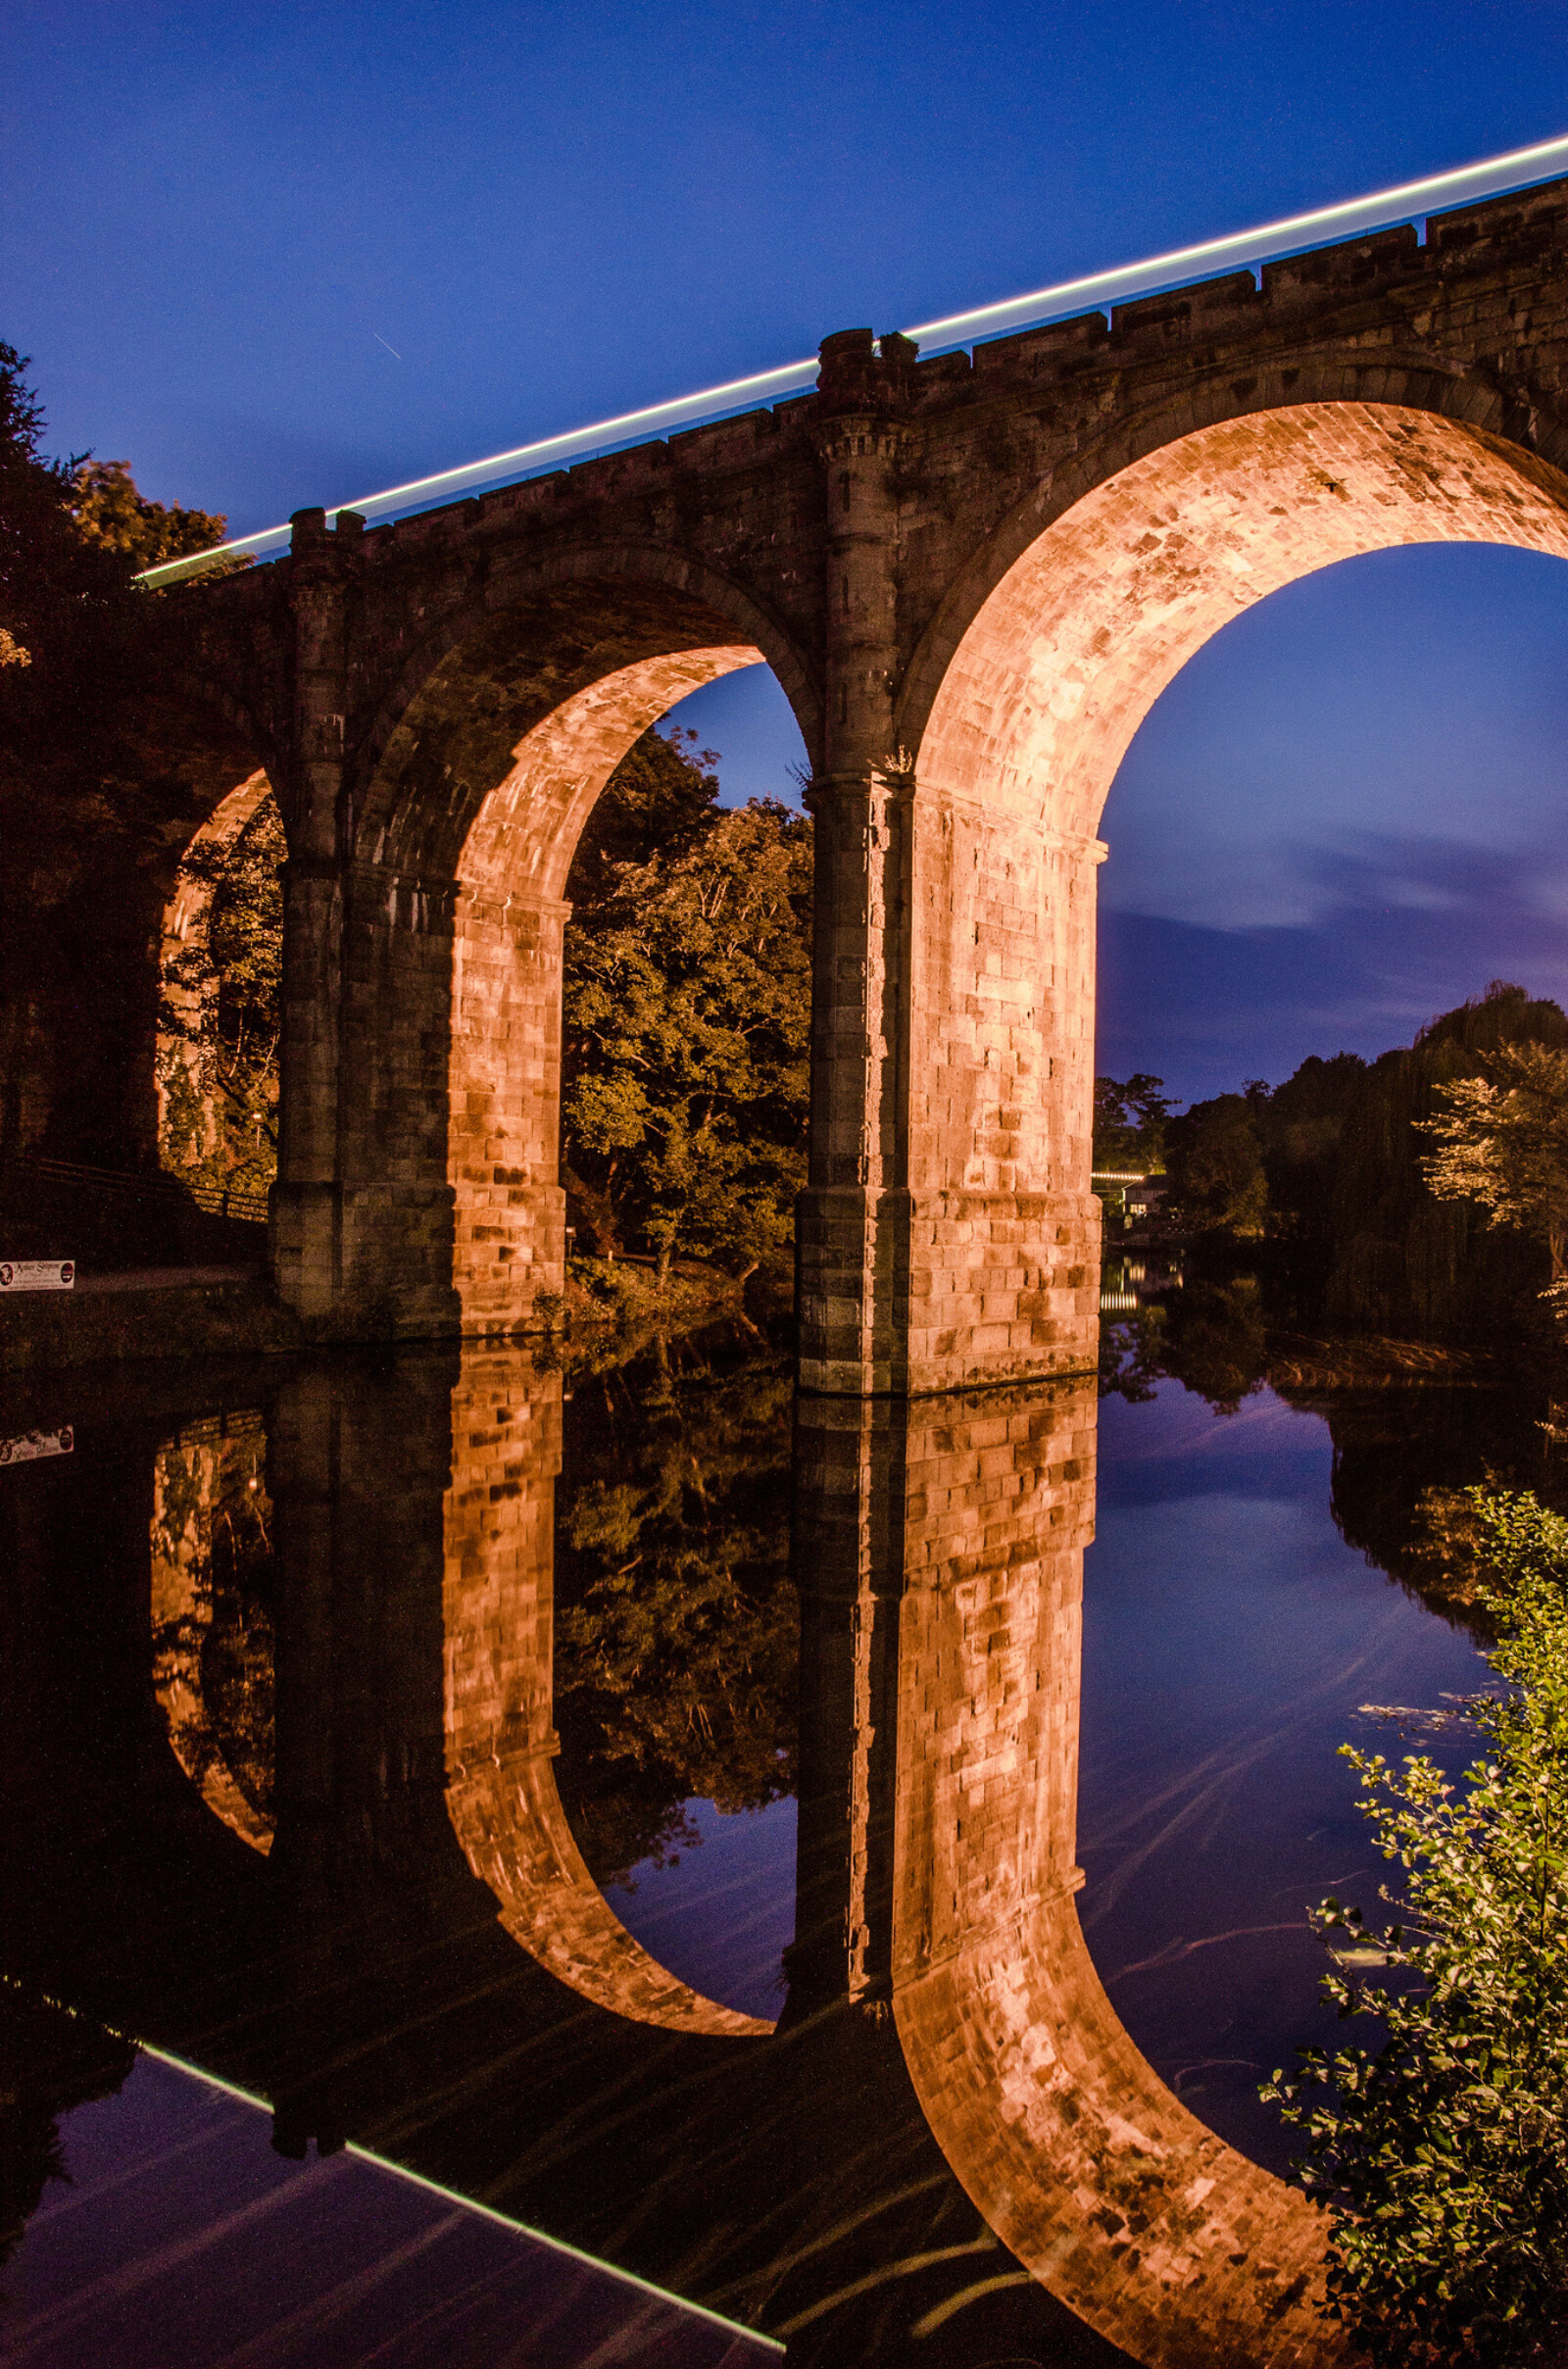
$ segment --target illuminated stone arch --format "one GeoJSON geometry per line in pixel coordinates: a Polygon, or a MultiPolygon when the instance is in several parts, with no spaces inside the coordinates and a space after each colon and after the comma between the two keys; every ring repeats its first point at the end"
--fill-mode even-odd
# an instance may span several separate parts
{"type": "Polygon", "coordinates": [[[257,1411],[198,1422],[161,1446],[154,1458],[150,1562],[150,1613],[154,1645],[153,1687],[174,1756],[210,1810],[240,1840],[265,1857],[271,1851],[275,1828],[271,1767],[258,1765],[257,1752],[271,1757],[272,1639],[248,1621],[238,1639],[215,1640],[218,1607],[214,1584],[215,1525],[236,1499],[251,1498],[247,1512],[267,1520],[265,1418],[257,1411]],[[245,1662],[241,1690],[261,1692],[254,1737],[236,1736],[208,1685],[208,1652],[215,1642],[237,1645],[245,1662]]]}
{"type": "Polygon", "coordinates": [[[1343,2341],[1319,2316],[1325,2226],[1315,2205],[1222,2142],[1186,2107],[1137,2049],[1106,1997],[1079,1925],[1076,1841],[1084,1551],[1095,1529],[1097,1381],[1087,1376],[1005,1391],[860,1405],[848,1419],[833,1400],[803,1401],[798,1414],[795,1535],[803,1604],[802,1863],[790,2011],[807,2012],[846,1994],[891,2015],[917,2098],[945,2158],[986,2222],[1037,2281],[1146,2369],[1327,2369],[1343,2341]]]}
{"type": "MultiPolygon", "coordinates": [[[[497,1334],[537,1323],[564,1282],[564,1198],[559,1179],[563,891],[580,830],[611,773],[642,733],[690,692],[739,667],[771,663],[808,733],[815,726],[804,667],[774,621],[712,571],[663,554],[634,550],[565,554],[549,568],[504,577],[435,626],[409,661],[368,740],[375,759],[355,798],[354,860],[343,880],[341,1025],[328,1047],[306,1015],[294,1026],[292,1074],[287,1072],[277,1251],[284,1294],[301,1308],[382,1308],[387,1330],[497,1334]],[[299,1172],[312,1164],[311,1134],[318,1138],[319,1186],[299,1172]]],[[[306,920],[292,932],[296,948],[333,935],[306,920]]],[[[300,899],[315,888],[301,866],[300,899]]]]}
{"type": "Polygon", "coordinates": [[[913,1033],[941,1043],[940,1100],[911,1080],[911,1141],[924,1141],[939,1185],[1026,1171],[1054,1190],[1087,1191],[1094,1044],[1094,868],[1104,853],[1096,832],[1115,772],[1144,716],[1186,661],[1233,617],[1298,577],[1353,556],[1401,544],[1453,540],[1505,543],[1568,558],[1568,481],[1554,468],[1467,419],[1395,402],[1330,399],[1248,411],[1171,436],[1168,421],[1149,423],[1095,459],[1101,481],[1055,490],[1056,517],[1015,515],[950,603],[911,670],[905,720],[915,755],[913,1033]],[[979,1012],[984,1019],[956,1030],[949,1014],[979,1012]]]}

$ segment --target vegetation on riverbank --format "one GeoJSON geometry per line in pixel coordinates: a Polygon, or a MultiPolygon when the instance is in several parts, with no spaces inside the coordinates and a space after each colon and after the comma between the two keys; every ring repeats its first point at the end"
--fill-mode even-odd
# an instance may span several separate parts
{"type": "Polygon", "coordinates": [[[1497,980],[1482,995],[1431,1020],[1412,1042],[1368,1062],[1351,1054],[1310,1059],[1276,1089],[1258,1080],[1165,1118],[1159,1134],[1171,1223],[1222,1261],[1226,1253],[1267,1262],[1290,1281],[1311,1330],[1463,1344],[1552,1340],[1550,1287],[1563,1281],[1568,1224],[1568,1017],[1556,1004],[1497,980]]]}
{"type": "Polygon", "coordinates": [[[1396,1921],[1380,1925],[1331,1897],[1312,1915],[1336,1962],[1324,1992],[1344,2018],[1375,2018],[1382,2045],[1303,2051],[1263,2090],[1309,2142],[1299,2172],[1330,2217],[1329,2307],[1371,2360],[1390,2369],[1477,2369],[1560,2358],[1568,2325],[1568,1521],[1525,1494],[1469,1494],[1490,1576],[1481,1593],[1496,1636],[1487,1656],[1502,1687],[1463,1706],[1484,1747],[1456,1787],[1429,1754],[1408,1755],[1397,1768],[1382,1755],[1342,1748],[1360,1778],[1362,1808],[1381,1855],[1397,1870],[1401,1893],[1382,1892],[1396,1921]]]}

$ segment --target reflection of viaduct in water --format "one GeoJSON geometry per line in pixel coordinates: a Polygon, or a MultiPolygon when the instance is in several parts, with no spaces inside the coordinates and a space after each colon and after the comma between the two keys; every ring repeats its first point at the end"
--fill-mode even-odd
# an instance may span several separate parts
{"type": "Polygon", "coordinates": [[[1082,1936],[1073,1900],[1083,1552],[1094,1525],[1096,1390],[1091,1380],[1031,1391],[909,1403],[803,1402],[797,1436],[797,1549],[804,1595],[801,1936],[794,1953],[792,2004],[842,1988],[890,2002],[922,2109],[947,2158],[998,2236],[1076,2313],[1148,2364],[1292,2363],[1333,2358],[1336,2343],[1311,2306],[1320,2285],[1322,2221],[1306,2200],[1222,2144],[1179,2102],[1135,2049],[1107,2001],[1082,1936]]]}
{"type": "MultiPolygon", "coordinates": [[[[743,2130],[776,2084],[786,2089],[844,2017],[898,2043],[930,2133],[986,2222],[1034,2279],[1136,2360],[1174,2368],[1323,2362],[1336,2346],[1314,2311],[1322,2224],[1303,2199],[1228,2148],[1187,2111],[1138,2054],[1105,1999],[1078,1926],[1074,1839],[1083,1549],[1093,1529],[1096,1396],[1090,1380],[921,1403],[803,1401],[797,1421],[796,1557],[803,1599],[800,1877],[789,2005],[776,2042],[755,2048],[769,2027],[701,1998],[659,1965],[612,1916],[570,1838],[554,1782],[551,1713],[553,1513],[561,1448],[560,1383],[517,1356],[471,1352],[457,1375],[444,1359],[393,1404],[349,1407],[320,1377],[284,1392],[270,1454],[291,1604],[279,1664],[280,1854],[296,1885],[327,1816],[342,1838],[378,1831],[404,1865],[434,1864],[430,1804],[412,1822],[387,1807],[388,1762],[416,1777],[437,1740],[382,1724],[411,1694],[408,1672],[437,1645],[429,1581],[440,1567],[445,1807],[466,1858],[527,1955],[581,2000],[687,2048],[754,2036],[722,2078],[743,2130]],[[405,1570],[349,1667],[321,1578],[321,1553],[333,1537],[347,1571],[405,1570]],[[352,1769],[321,1757],[333,1720],[309,1714],[326,1666],[370,1718],[352,1769]],[[374,1525],[371,1471],[397,1417],[402,1471],[374,1525]]],[[[786,2326],[771,2277],[752,2308],[786,2326]]],[[[966,2295],[1024,2274],[980,2266],[966,2295]]],[[[446,1877],[447,1917],[472,1915],[446,1877]]]]}

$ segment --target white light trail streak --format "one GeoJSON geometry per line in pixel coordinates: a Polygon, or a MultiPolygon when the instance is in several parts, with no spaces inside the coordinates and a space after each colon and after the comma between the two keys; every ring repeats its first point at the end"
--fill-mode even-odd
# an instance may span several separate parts
{"type": "MultiPolygon", "coordinates": [[[[1533,185],[1568,172],[1568,137],[1560,137],[1482,162],[1198,244],[911,327],[904,333],[930,352],[956,347],[986,336],[1046,323],[1233,268],[1239,269],[1533,185]]],[[[656,437],[665,430],[698,424],[811,389],[819,363],[812,357],[625,414],[334,507],[358,513],[370,524],[532,475],[572,460],[656,437]]],[[[285,524],[143,571],[140,581],[159,587],[227,558],[271,559],[288,549],[291,530],[285,524]]]]}

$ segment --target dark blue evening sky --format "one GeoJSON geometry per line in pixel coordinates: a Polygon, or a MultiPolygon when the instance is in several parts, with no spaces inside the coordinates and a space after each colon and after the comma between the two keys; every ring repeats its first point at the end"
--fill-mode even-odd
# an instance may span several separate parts
{"type": "MultiPolygon", "coordinates": [[[[900,325],[1568,131],[1568,11],[1556,0],[1489,5],[905,5],[438,6],[6,4],[0,94],[0,333],[32,355],[57,448],[129,458],[146,492],[226,512],[236,532],[804,353],[835,327],[900,325]]],[[[1568,568],[1524,554],[1444,550],[1379,556],[1294,586],[1225,631],[1169,689],[1133,748],[1106,813],[1104,1065],[1156,1067],[1187,1094],[1288,1068],[1310,1050],[1378,1049],[1499,971],[1568,995],[1561,868],[1568,568]]],[[[773,685],[746,680],[710,692],[694,721],[725,757],[729,791],[785,790],[798,744],[773,685]]]]}

